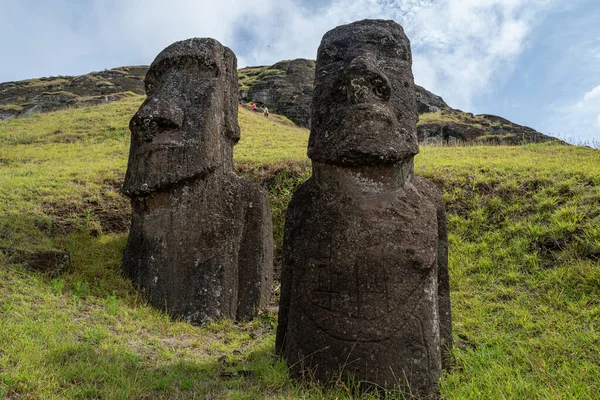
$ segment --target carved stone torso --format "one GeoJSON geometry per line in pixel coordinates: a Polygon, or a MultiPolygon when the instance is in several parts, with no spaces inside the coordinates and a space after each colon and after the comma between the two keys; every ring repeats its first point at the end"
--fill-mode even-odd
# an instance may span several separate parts
{"type": "Polygon", "coordinates": [[[169,192],[162,192],[150,197],[134,199],[132,203],[134,215],[131,235],[135,235],[125,254],[127,274],[140,284],[151,303],[167,310],[174,315],[178,315],[191,322],[197,322],[220,317],[235,317],[235,306],[237,286],[237,254],[243,226],[243,203],[233,195],[236,191],[231,185],[216,179],[197,181],[169,192]],[[226,239],[230,237],[238,238],[235,242],[226,239]],[[224,194],[228,201],[222,201],[224,194]]]}
{"type": "MultiPolygon", "coordinates": [[[[438,309],[437,268],[438,228],[435,202],[419,190],[420,180],[392,190],[357,173],[354,178],[358,185],[347,187],[319,183],[314,177],[296,192],[287,216],[284,265],[293,275],[281,284],[290,285],[291,293],[287,322],[287,336],[284,355],[299,375],[301,365],[317,366],[313,372],[319,380],[331,380],[331,371],[338,371],[345,361],[338,359],[341,354],[348,359],[343,373],[357,375],[364,381],[393,384],[403,372],[399,367],[414,369],[425,381],[418,383],[425,388],[432,384],[428,377],[437,379],[440,373],[439,356],[440,340],[435,319],[423,319],[424,310],[438,309]],[[398,360],[411,360],[409,366],[398,360]],[[388,348],[380,353],[373,348],[388,348]]],[[[334,171],[329,175],[349,175],[340,168],[324,166],[334,171]]],[[[345,186],[348,180],[340,179],[345,186]]]]}

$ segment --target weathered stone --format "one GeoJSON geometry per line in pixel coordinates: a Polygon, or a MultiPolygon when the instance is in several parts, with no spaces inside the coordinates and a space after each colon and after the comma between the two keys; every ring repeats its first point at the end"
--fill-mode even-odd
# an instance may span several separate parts
{"type": "Polygon", "coordinates": [[[436,143],[453,144],[471,142],[486,134],[482,129],[467,124],[447,123],[443,124],[435,123],[430,123],[426,124],[422,124],[418,126],[418,137],[420,143],[436,143]]]}
{"type": "Polygon", "coordinates": [[[266,69],[256,77],[256,81],[248,90],[240,90],[240,99],[245,102],[266,104],[272,112],[284,115],[301,126],[310,126],[310,103],[313,92],[314,70],[314,60],[297,59],[289,61],[281,61],[266,69]]]}
{"type": "Polygon", "coordinates": [[[143,79],[148,67],[144,66],[131,66],[95,72],[79,76],[66,76],[32,79],[14,82],[0,83],[0,120],[12,117],[25,117],[33,114],[58,110],[66,108],[97,104],[113,101],[117,101],[134,93],[144,94],[143,79]],[[4,104],[14,108],[8,113],[4,113],[2,109],[4,104]]]}
{"type": "Polygon", "coordinates": [[[240,137],[237,115],[237,81],[236,58],[232,51],[213,39],[196,39],[174,43],[159,54],[150,67],[145,80],[147,98],[131,121],[132,142],[123,192],[132,199],[133,216],[131,229],[123,260],[125,272],[143,291],[152,304],[165,310],[171,315],[195,323],[201,323],[218,318],[251,318],[257,309],[265,305],[271,290],[273,248],[270,210],[265,193],[256,185],[237,176],[233,171],[233,147],[240,137]]]}
{"type": "Polygon", "coordinates": [[[437,112],[443,109],[448,109],[450,108],[445,102],[442,97],[436,95],[428,91],[421,86],[415,85],[416,96],[417,100],[417,108],[419,114],[437,112]]]}
{"type": "Polygon", "coordinates": [[[400,29],[393,33],[388,26],[366,23],[356,23],[345,29],[334,30],[327,33],[318,50],[313,108],[313,121],[308,148],[308,155],[312,160],[323,163],[349,166],[386,164],[395,162],[418,153],[416,130],[417,117],[414,84],[411,68],[412,61],[409,42],[400,29]]]}
{"type": "Polygon", "coordinates": [[[313,163],[313,176],[294,194],[286,216],[279,319],[275,349],[286,359],[294,377],[311,377],[324,382],[352,376],[363,385],[398,386],[423,395],[435,393],[442,366],[442,347],[451,347],[451,327],[447,261],[447,239],[444,204],[438,189],[425,179],[413,175],[413,157],[418,151],[416,131],[417,112],[409,42],[400,26],[393,21],[365,20],[336,28],[325,35],[318,52],[313,121],[308,151],[313,163]]]}

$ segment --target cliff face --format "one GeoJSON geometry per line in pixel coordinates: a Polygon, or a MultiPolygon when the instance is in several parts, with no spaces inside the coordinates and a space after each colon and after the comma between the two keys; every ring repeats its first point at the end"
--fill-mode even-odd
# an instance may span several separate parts
{"type": "Polygon", "coordinates": [[[416,90],[416,94],[418,113],[420,114],[437,112],[443,109],[448,109],[450,108],[442,98],[428,91],[419,85],[415,85],[416,90]]]}
{"type": "Polygon", "coordinates": [[[301,126],[310,127],[310,109],[312,98],[315,68],[315,60],[298,59],[289,61],[282,61],[268,67],[257,67],[243,68],[238,71],[240,92],[240,101],[267,105],[273,112],[284,115],[301,126]]]}
{"type": "Polygon", "coordinates": [[[420,114],[417,126],[418,139],[420,143],[446,143],[475,142],[485,144],[505,144],[510,145],[559,140],[543,134],[531,128],[513,123],[503,118],[486,114],[476,115],[447,107],[435,112],[420,114]]]}
{"type": "MultiPolygon", "coordinates": [[[[70,107],[116,101],[133,94],[144,94],[144,79],[148,66],[128,66],[77,76],[64,76],[0,83],[0,120],[70,107]]],[[[485,114],[476,115],[451,108],[443,99],[420,86],[416,86],[417,105],[420,118],[417,129],[420,142],[437,143],[471,142],[512,144],[556,140],[531,128],[519,125],[500,117],[485,114]]],[[[298,59],[279,62],[271,66],[246,67],[238,70],[239,100],[244,103],[255,103],[268,106],[271,112],[282,114],[297,124],[309,128],[315,69],[315,60],[298,59]]]]}

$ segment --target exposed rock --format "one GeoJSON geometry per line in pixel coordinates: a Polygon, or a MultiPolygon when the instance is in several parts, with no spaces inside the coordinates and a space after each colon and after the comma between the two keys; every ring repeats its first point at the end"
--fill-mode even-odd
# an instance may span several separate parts
{"type": "Polygon", "coordinates": [[[40,112],[45,112],[68,107],[74,105],[77,101],[78,96],[72,93],[64,91],[59,91],[57,92],[44,92],[30,100],[31,101],[30,106],[26,107],[22,112],[23,116],[31,115],[40,112]]]}
{"type": "Polygon", "coordinates": [[[448,109],[450,108],[441,97],[434,94],[428,91],[421,86],[415,85],[417,105],[419,114],[437,112],[443,109],[448,109]]]}
{"type": "Polygon", "coordinates": [[[273,242],[270,210],[265,192],[257,185],[238,177],[233,170],[233,147],[240,138],[237,110],[236,58],[232,51],[213,39],[195,39],[173,43],[160,53],[150,67],[145,80],[147,98],[131,121],[132,141],[123,192],[132,199],[132,225],[123,260],[125,272],[141,289],[152,304],[167,311],[171,315],[197,324],[219,318],[248,319],[267,303],[272,283],[273,242]]]}
{"type": "MultiPolygon", "coordinates": [[[[310,127],[310,111],[314,82],[315,64],[314,60],[297,59],[289,61],[282,61],[270,66],[263,66],[243,68],[239,70],[240,80],[240,100],[244,102],[255,102],[269,105],[273,111],[284,115],[301,126],[310,127]]],[[[441,97],[434,94],[419,86],[415,85],[417,97],[417,104],[419,113],[434,112],[450,108],[441,97]]]]}
{"type": "Polygon", "coordinates": [[[352,377],[362,386],[391,387],[401,386],[415,394],[430,395],[435,393],[442,366],[442,348],[448,349],[452,345],[447,255],[447,239],[444,204],[440,192],[427,180],[413,175],[413,158],[418,152],[416,129],[417,114],[410,45],[401,27],[393,21],[367,20],[335,28],[324,36],[318,52],[313,117],[308,153],[313,163],[313,175],[293,196],[286,216],[279,319],[275,349],[285,358],[295,378],[309,377],[325,382],[352,377]]]}
{"type": "Polygon", "coordinates": [[[535,142],[556,141],[559,140],[541,133],[531,128],[515,124],[503,118],[490,115],[475,115],[454,109],[446,108],[434,113],[421,114],[418,126],[418,138],[420,143],[442,143],[447,144],[473,142],[485,144],[499,144],[512,145],[535,142]]]}
{"type": "Polygon", "coordinates": [[[489,133],[492,135],[504,136],[504,140],[512,141],[515,143],[538,142],[542,142],[550,140],[558,140],[547,136],[529,127],[516,124],[504,118],[492,115],[484,114],[475,116],[482,118],[490,123],[489,126],[489,133]]]}
{"type": "Polygon", "coordinates": [[[0,120],[11,119],[9,118],[14,118],[18,115],[20,111],[15,109],[4,109],[0,107],[0,120]]]}
{"type": "Polygon", "coordinates": [[[432,123],[427,124],[418,125],[418,135],[420,143],[443,143],[448,144],[463,143],[476,140],[478,137],[487,134],[483,130],[470,125],[451,123],[446,124],[432,123]]]}
{"type": "Polygon", "coordinates": [[[129,93],[144,94],[143,80],[148,67],[144,66],[131,66],[91,73],[79,76],[63,76],[34,79],[12,82],[0,83],[0,119],[6,119],[6,117],[25,116],[40,112],[52,111],[68,107],[101,103],[121,99],[129,93]],[[13,112],[7,112],[6,106],[11,106],[13,112]]]}
{"type": "Polygon", "coordinates": [[[252,102],[267,105],[273,112],[282,114],[301,126],[310,126],[310,103],[312,98],[314,75],[314,60],[298,59],[289,61],[282,61],[267,68],[259,66],[260,70],[253,81],[255,82],[249,87],[245,87],[243,83],[248,80],[244,72],[249,73],[251,69],[240,69],[240,99],[245,102],[252,102]]]}

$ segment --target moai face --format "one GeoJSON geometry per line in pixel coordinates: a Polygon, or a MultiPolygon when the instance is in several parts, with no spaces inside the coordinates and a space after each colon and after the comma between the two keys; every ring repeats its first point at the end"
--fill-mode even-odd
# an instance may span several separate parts
{"type": "Polygon", "coordinates": [[[175,43],[161,52],[152,63],[145,79],[147,98],[129,124],[132,134],[129,161],[123,191],[130,196],[142,195],[167,189],[182,182],[200,178],[219,168],[227,170],[233,170],[233,145],[241,138],[237,118],[237,79],[236,58],[232,51],[213,39],[199,39],[195,38],[175,43]]]}
{"type": "Polygon", "coordinates": [[[316,71],[312,126],[308,154],[313,161],[329,164],[354,166],[388,164],[411,158],[418,153],[416,130],[417,111],[414,93],[414,80],[411,70],[412,59],[409,41],[400,26],[391,21],[363,21],[339,27],[326,34],[318,51],[316,71]]]}

